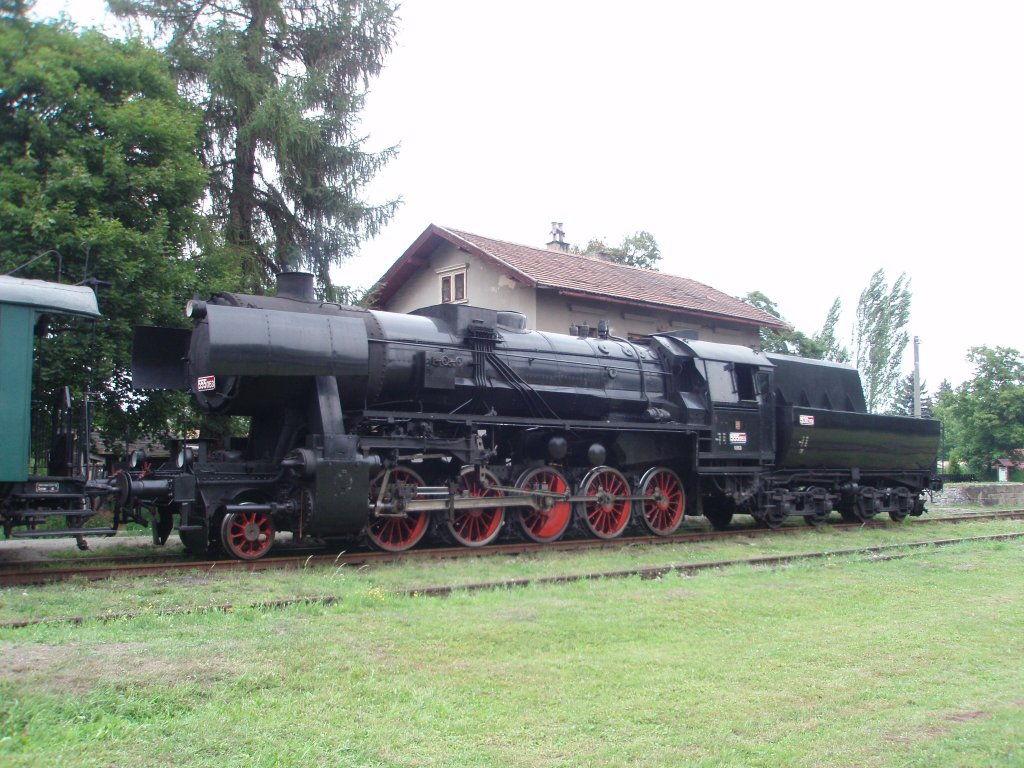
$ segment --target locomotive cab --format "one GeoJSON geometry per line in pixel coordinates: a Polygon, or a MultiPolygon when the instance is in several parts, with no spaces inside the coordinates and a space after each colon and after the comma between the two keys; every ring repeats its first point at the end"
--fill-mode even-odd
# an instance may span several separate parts
{"type": "Polygon", "coordinates": [[[701,446],[701,459],[709,463],[758,466],[773,461],[775,439],[773,413],[772,378],[774,366],[764,353],[744,347],[690,339],[672,334],[660,334],[651,339],[668,359],[673,374],[673,396],[684,409],[690,423],[703,423],[711,428],[710,438],[701,446]]]}

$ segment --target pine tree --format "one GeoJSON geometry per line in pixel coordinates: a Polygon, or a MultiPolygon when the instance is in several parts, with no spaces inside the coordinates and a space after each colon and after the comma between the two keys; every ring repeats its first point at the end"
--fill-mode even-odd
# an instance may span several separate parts
{"type": "Polygon", "coordinates": [[[397,9],[385,0],[225,0],[214,5],[203,0],[109,0],[111,11],[124,18],[148,22],[155,40],[171,59],[182,93],[204,111],[206,139],[204,160],[211,173],[209,203],[222,233],[224,244],[241,259],[248,288],[259,291],[281,270],[300,267],[315,272],[324,294],[331,288],[329,269],[354,254],[362,241],[377,234],[393,214],[397,200],[372,206],[359,198],[360,191],[395,153],[395,147],[369,153],[355,130],[370,76],[378,75],[394,38],[397,9]]]}

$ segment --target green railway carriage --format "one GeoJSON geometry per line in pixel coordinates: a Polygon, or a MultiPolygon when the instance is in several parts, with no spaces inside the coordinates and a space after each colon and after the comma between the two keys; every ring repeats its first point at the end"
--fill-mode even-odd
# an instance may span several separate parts
{"type": "MultiPolygon", "coordinates": [[[[63,516],[71,523],[79,523],[90,514],[84,468],[71,459],[70,430],[66,431],[50,444],[49,466],[43,474],[31,462],[33,353],[35,338],[47,332],[49,315],[61,315],[95,319],[101,317],[94,291],[87,287],[0,275],[0,521],[7,536],[16,528],[28,528],[14,535],[78,535],[73,529],[36,531],[48,517],[63,516]]],[[[63,403],[65,411],[71,404],[66,394],[63,403]]]]}

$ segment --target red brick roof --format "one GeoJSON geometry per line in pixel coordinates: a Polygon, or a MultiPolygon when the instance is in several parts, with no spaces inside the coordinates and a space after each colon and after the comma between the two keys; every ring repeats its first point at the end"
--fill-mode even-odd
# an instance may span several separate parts
{"type": "Polygon", "coordinates": [[[651,308],[660,308],[708,317],[718,317],[736,322],[780,329],[787,327],[784,322],[742,301],[689,278],[618,264],[592,256],[557,252],[496,240],[465,232],[431,225],[377,283],[374,305],[380,306],[386,303],[399,287],[426,263],[429,254],[443,241],[492,263],[512,278],[531,287],[554,289],[566,296],[616,302],[651,308]]]}

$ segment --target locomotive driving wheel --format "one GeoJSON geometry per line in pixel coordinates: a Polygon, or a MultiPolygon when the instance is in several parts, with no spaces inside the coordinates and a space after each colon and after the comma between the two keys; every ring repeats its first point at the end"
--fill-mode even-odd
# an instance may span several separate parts
{"type": "MultiPolygon", "coordinates": [[[[504,508],[456,508],[449,513],[445,521],[446,533],[459,545],[470,547],[481,547],[493,542],[500,532],[504,519],[504,508]]],[[[456,487],[457,498],[483,498],[504,496],[503,492],[497,488],[499,481],[494,474],[485,469],[477,470],[473,467],[465,467],[460,474],[456,487]]]]}
{"type": "Polygon", "coordinates": [[[579,495],[592,498],[580,504],[580,516],[585,526],[594,536],[604,539],[614,538],[622,534],[629,522],[631,507],[629,483],[620,471],[607,466],[594,468],[584,478],[580,486],[579,495]]]}
{"type": "Polygon", "coordinates": [[[271,515],[265,511],[254,510],[233,512],[225,515],[221,525],[222,546],[229,555],[244,560],[255,560],[267,554],[273,546],[275,530],[271,515]]]}
{"type": "Polygon", "coordinates": [[[685,511],[685,494],[681,480],[675,472],[663,467],[649,469],[641,478],[638,496],[652,496],[651,500],[640,501],[641,522],[653,535],[668,536],[675,532],[683,520],[685,511]]]}
{"type": "MultiPolygon", "coordinates": [[[[384,551],[397,552],[409,549],[417,544],[427,531],[429,514],[425,512],[413,512],[400,516],[376,516],[371,508],[369,521],[366,528],[366,536],[374,546],[384,551]]],[[[376,504],[386,478],[387,484],[382,501],[389,502],[403,486],[415,489],[424,484],[423,480],[416,472],[404,467],[396,467],[380,473],[370,484],[369,497],[371,507],[376,504]]]]}
{"type": "Polygon", "coordinates": [[[539,494],[538,507],[521,507],[516,512],[516,519],[524,534],[533,541],[540,543],[548,543],[556,540],[562,536],[570,524],[572,508],[570,501],[560,500],[551,494],[566,494],[569,489],[569,483],[561,473],[550,467],[538,467],[527,471],[516,481],[516,486],[526,491],[539,494]]]}

